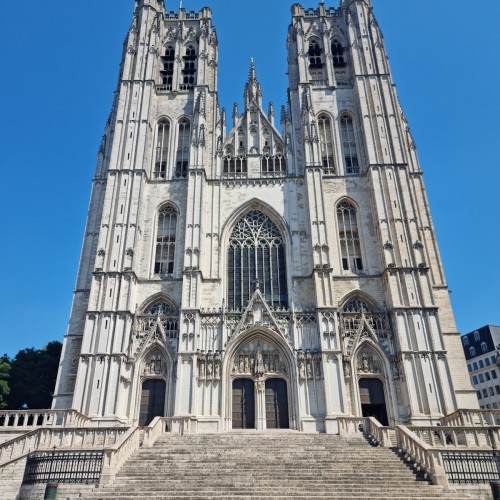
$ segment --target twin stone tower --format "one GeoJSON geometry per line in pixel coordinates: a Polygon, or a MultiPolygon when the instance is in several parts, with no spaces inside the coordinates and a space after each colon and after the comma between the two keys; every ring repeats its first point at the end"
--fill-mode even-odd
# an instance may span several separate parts
{"type": "Polygon", "coordinates": [[[287,107],[263,110],[261,86],[252,60],[244,92],[244,108],[227,112],[219,106],[217,87],[219,42],[213,27],[211,10],[167,12],[163,0],[137,0],[133,20],[125,42],[117,91],[98,156],[70,322],[65,340],[53,403],[55,409],[73,408],[104,424],[147,424],[156,416],[190,416],[198,432],[217,432],[232,429],[291,428],[306,431],[337,432],[337,416],[375,416],[383,424],[430,422],[459,408],[477,408],[477,399],[468,379],[414,143],[395,91],[382,36],[369,0],[343,0],[338,8],[292,6],[287,41],[289,86],[287,107]]]}

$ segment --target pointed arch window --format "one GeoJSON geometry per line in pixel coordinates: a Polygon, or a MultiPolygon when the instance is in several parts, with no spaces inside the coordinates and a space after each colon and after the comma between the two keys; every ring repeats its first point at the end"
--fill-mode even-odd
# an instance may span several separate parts
{"type": "Polygon", "coordinates": [[[318,124],[320,143],[322,166],[323,164],[324,173],[329,174],[336,174],[336,169],[334,160],[333,141],[333,136],[332,123],[330,117],[326,114],[322,113],[318,118],[318,124]]]}
{"type": "Polygon", "coordinates": [[[173,274],[174,270],[174,265],[177,225],[177,211],[170,205],[166,205],[159,210],[157,231],[154,273],[160,275],[173,274]]]}
{"type": "Polygon", "coordinates": [[[229,244],[227,265],[228,269],[228,306],[230,310],[242,309],[247,305],[254,292],[259,288],[268,304],[273,307],[288,307],[285,247],[283,239],[277,227],[266,215],[259,211],[253,209],[240,219],[232,231],[229,244]]]}
{"type": "Polygon", "coordinates": [[[187,174],[189,162],[190,146],[191,126],[190,119],[184,118],[179,121],[178,128],[178,140],[176,158],[175,178],[181,178],[183,179],[187,178],[187,174]]]}
{"type": "Polygon", "coordinates": [[[165,54],[162,58],[162,68],[160,71],[162,82],[162,84],[166,86],[166,90],[172,90],[172,85],[174,69],[175,54],[175,50],[173,46],[168,46],[165,50],[165,54]]]}
{"type": "Polygon", "coordinates": [[[341,116],[340,121],[341,136],[344,156],[346,173],[349,174],[359,174],[360,170],[359,166],[357,148],[354,130],[354,125],[352,117],[346,113],[341,116]]]}
{"type": "Polygon", "coordinates": [[[341,68],[345,66],[344,49],[342,45],[339,40],[335,38],[332,41],[331,48],[332,52],[333,64],[335,68],[341,68]]]}
{"type": "Polygon", "coordinates": [[[323,64],[322,59],[322,50],[320,46],[319,41],[315,39],[311,39],[309,42],[308,54],[309,56],[309,65],[310,69],[315,69],[322,68],[323,64]]]}
{"type": "Polygon", "coordinates": [[[182,72],[183,76],[183,82],[181,85],[181,90],[193,90],[194,86],[196,82],[196,50],[193,45],[189,45],[186,48],[185,56],[184,54],[183,59],[184,64],[182,72]]]}
{"type": "Polygon", "coordinates": [[[168,150],[169,143],[170,129],[169,121],[166,119],[162,119],[158,122],[156,143],[154,179],[166,179],[168,150]]]}
{"type": "Polygon", "coordinates": [[[342,269],[354,272],[358,272],[363,270],[363,265],[361,253],[361,248],[358,229],[356,209],[353,204],[346,200],[344,200],[337,205],[337,217],[341,255],[342,269]]]}

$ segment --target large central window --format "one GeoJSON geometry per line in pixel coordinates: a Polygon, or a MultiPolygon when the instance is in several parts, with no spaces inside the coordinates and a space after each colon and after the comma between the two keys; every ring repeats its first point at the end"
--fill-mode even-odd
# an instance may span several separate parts
{"type": "Polygon", "coordinates": [[[266,301],[273,307],[288,307],[285,250],[283,239],[275,224],[265,215],[257,210],[253,210],[245,215],[236,225],[231,235],[228,253],[228,306],[229,310],[240,309],[246,306],[256,289],[260,289],[266,301]]]}

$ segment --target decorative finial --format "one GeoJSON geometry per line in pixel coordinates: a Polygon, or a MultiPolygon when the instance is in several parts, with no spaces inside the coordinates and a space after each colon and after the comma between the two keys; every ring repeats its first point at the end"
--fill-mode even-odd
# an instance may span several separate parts
{"type": "Polygon", "coordinates": [[[249,82],[254,82],[257,80],[256,75],[255,65],[254,60],[255,59],[251,58],[250,68],[249,75],[249,82]]]}

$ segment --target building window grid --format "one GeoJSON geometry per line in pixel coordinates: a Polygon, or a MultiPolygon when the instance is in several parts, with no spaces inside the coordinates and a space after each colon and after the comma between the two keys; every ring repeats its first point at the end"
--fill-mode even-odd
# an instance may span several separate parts
{"type": "Polygon", "coordinates": [[[190,150],[191,122],[186,118],[179,120],[178,129],[178,144],[176,158],[176,165],[174,177],[178,179],[187,179],[187,174],[189,162],[190,150]]]}
{"type": "Polygon", "coordinates": [[[343,146],[346,174],[359,174],[360,172],[357,150],[354,128],[354,123],[352,118],[348,113],[341,115],[340,121],[341,137],[343,146]]]}
{"type": "Polygon", "coordinates": [[[175,249],[177,225],[177,212],[172,206],[168,205],[160,209],[158,220],[158,228],[156,242],[156,246],[154,274],[173,274],[174,268],[175,249]]]}
{"type": "Polygon", "coordinates": [[[162,120],[158,123],[157,134],[154,175],[154,179],[166,179],[167,173],[167,166],[168,152],[170,128],[168,120],[162,120]]]}
{"type": "Polygon", "coordinates": [[[341,68],[345,66],[346,62],[344,56],[344,48],[338,39],[333,39],[331,46],[332,53],[333,63],[334,68],[341,68]]]}
{"type": "Polygon", "coordinates": [[[330,119],[327,115],[323,114],[318,117],[318,125],[320,142],[321,158],[324,174],[336,174],[336,168],[334,159],[333,138],[333,134],[332,123],[330,119]]]}
{"type": "Polygon", "coordinates": [[[268,154],[264,154],[261,160],[261,173],[262,177],[281,177],[286,175],[286,159],[284,158],[282,153],[279,153],[273,157],[268,154]]]}
{"type": "Polygon", "coordinates": [[[361,254],[361,247],[358,229],[356,208],[349,201],[342,201],[337,207],[337,215],[342,264],[343,270],[350,270],[353,272],[363,271],[363,264],[361,254]]]}
{"type": "Polygon", "coordinates": [[[172,91],[175,55],[175,50],[172,46],[168,46],[165,51],[165,54],[162,58],[162,62],[163,66],[160,72],[162,80],[162,84],[166,87],[166,90],[172,91]]]}
{"type": "Polygon", "coordinates": [[[238,222],[233,230],[229,244],[228,255],[228,306],[230,310],[239,310],[246,306],[256,289],[260,289],[266,301],[273,307],[288,308],[285,248],[281,234],[272,221],[261,212],[255,210],[248,213],[238,222]]]}
{"type": "Polygon", "coordinates": [[[183,56],[184,66],[182,71],[183,75],[183,82],[180,87],[181,90],[188,91],[193,90],[196,82],[196,49],[190,44],[186,49],[185,56],[183,56]]]}

